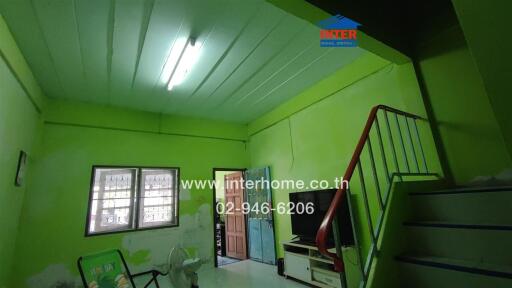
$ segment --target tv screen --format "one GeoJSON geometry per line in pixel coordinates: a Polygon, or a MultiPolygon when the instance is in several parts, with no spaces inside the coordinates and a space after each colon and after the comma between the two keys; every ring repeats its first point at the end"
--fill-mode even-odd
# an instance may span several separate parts
{"type": "MultiPolygon", "coordinates": [[[[292,233],[300,238],[301,241],[312,243],[315,243],[316,234],[337,190],[338,189],[329,189],[325,190],[319,190],[304,192],[289,193],[289,200],[296,208],[299,207],[309,205],[314,205],[313,213],[309,214],[305,212],[300,214],[302,208],[291,211],[292,233]]],[[[337,212],[339,222],[339,226],[341,233],[341,242],[343,246],[350,246],[354,244],[352,227],[348,205],[346,197],[337,212]]],[[[334,247],[334,239],[332,231],[330,232],[328,245],[334,247]]]]}

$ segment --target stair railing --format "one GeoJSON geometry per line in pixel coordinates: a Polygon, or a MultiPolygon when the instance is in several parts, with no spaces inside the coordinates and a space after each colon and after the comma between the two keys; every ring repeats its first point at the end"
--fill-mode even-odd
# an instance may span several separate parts
{"type": "MultiPolygon", "coordinates": [[[[355,228],[355,223],[353,223],[354,235],[362,277],[362,288],[366,285],[372,264],[378,249],[377,244],[384,221],[384,217],[391,188],[396,177],[400,180],[406,176],[432,176],[439,177],[438,173],[429,172],[421,138],[418,128],[417,121],[428,121],[423,117],[383,105],[379,105],[372,108],[363,131],[344,176],[342,184],[338,189],[318,230],[316,237],[316,243],[320,253],[333,259],[335,270],[340,273],[345,272],[339,239],[339,235],[335,235],[336,253],[328,251],[328,238],[338,208],[347,198],[350,210],[350,193],[346,183],[351,183],[355,170],[359,175],[359,180],[369,232],[371,239],[371,244],[368,254],[364,263],[355,228]],[[375,227],[373,222],[368,199],[367,181],[365,181],[361,157],[365,148],[368,152],[369,162],[379,210],[379,216],[375,227]],[[385,174],[386,188],[387,193],[383,196],[381,189],[371,138],[372,127],[376,131],[383,170],[385,174]],[[382,111],[385,123],[393,165],[388,165],[386,152],[379,122],[379,111],[382,111]],[[388,114],[392,115],[395,121],[396,134],[393,135],[388,114]],[[393,137],[398,135],[400,153],[397,152],[393,137]],[[402,159],[402,168],[399,163],[399,154],[402,159]],[[412,139],[414,134],[416,140],[412,139]]],[[[335,234],[340,230],[335,227],[335,234]]]]}

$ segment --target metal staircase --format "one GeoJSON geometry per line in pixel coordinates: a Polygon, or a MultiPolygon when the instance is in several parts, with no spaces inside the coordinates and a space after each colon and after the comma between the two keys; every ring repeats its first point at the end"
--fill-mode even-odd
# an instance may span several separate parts
{"type": "MultiPolygon", "coordinates": [[[[425,133],[420,133],[418,121],[429,123],[423,117],[383,105],[379,105],[372,108],[361,136],[343,178],[350,183],[350,187],[343,186],[339,188],[333,200],[317,233],[316,241],[319,251],[326,256],[333,259],[335,268],[340,274],[346,285],[345,269],[341,254],[342,249],[337,242],[337,254],[327,251],[327,238],[335,220],[336,210],[340,207],[346,193],[350,208],[353,203],[351,199],[355,186],[362,197],[367,231],[362,231],[369,236],[371,244],[363,261],[363,250],[360,236],[354,228],[355,239],[362,277],[361,287],[365,287],[372,268],[372,264],[378,252],[378,242],[384,222],[384,216],[387,209],[390,192],[394,182],[403,180],[407,177],[413,177],[417,179],[423,177],[439,177],[438,173],[430,173],[423,145],[425,133]],[[374,151],[374,146],[378,146],[378,150],[374,151]],[[380,121],[384,123],[382,128],[380,121]],[[354,174],[358,177],[353,179],[354,174]],[[387,134],[382,133],[383,129],[387,134]]],[[[358,226],[353,222],[353,227],[358,226]]]]}
{"type": "MultiPolygon", "coordinates": [[[[349,181],[350,187],[339,188],[318,231],[316,240],[319,251],[326,256],[332,258],[336,269],[347,287],[342,250],[337,242],[336,253],[327,251],[327,234],[334,228],[335,238],[339,238],[335,215],[343,200],[347,199],[352,214],[354,231],[361,278],[360,287],[437,287],[480,287],[512,287],[512,216],[512,187],[483,187],[447,189],[441,190],[435,185],[430,184],[444,181],[425,181],[441,177],[440,173],[433,172],[424,149],[425,137],[431,134],[420,131],[418,121],[427,122],[422,117],[379,104],[372,109],[343,179],[349,181]],[[408,245],[390,248],[384,244],[383,230],[390,213],[400,216],[396,225],[402,229],[401,235],[392,235],[408,245]],[[409,212],[403,215],[391,209],[392,190],[399,184],[407,183],[409,178],[421,184],[419,189],[410,189],[403,195],[402,206],[394,209],[406,208],[409,212]],[[381,263],[374,260],[388,253],[395,253],[386,264],[398,271],[393,280],[385,285],[375,279],[375,271],[381,263]]],[[[398,233],[391,228],[389,233],[398,233]]]]}

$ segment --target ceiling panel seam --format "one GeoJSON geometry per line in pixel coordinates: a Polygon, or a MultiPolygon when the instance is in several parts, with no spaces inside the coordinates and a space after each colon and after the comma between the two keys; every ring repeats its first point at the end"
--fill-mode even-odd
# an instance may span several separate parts
{"type": "Polygon", "coordinates": [[[244,24],[242,28],[236,36],[231,42],[230,44],[205,77],[196,88],[187,98],[187,100],[190,100],[200,89],[209,79],[211,76],[216,70],[220,65],[227,55],[232,49],[239,39],[243,34],[249,25],[261,9],[261,7],[260,7],[251,15],[244,24]]]}
{"type": "MultiPolygon", "coordinates": [[[[276,49],[276,52],[268,59],[254,71],[243,81],[237,87],[219,106],[224,104],[231,100],[236,93],[252,79],[256,75],[269,65],[276,57],[280,55],[282,51],[286,50],[293,42],[291,41],[286,41],[284,45],[278,49],[276,49]]],[[[299,28],[296,33],[292,34],[292,36],[288,39],[295,39],[299,34],[303,32],[303,29],[299,28]]],[[[307,24],[305,24],[301,27],[303,27],[307,26],[307,24]]]]}
{"type": "MultiPolygon", "coordinates": [[[[56,75],[57,81],[59,85],[61,93],[61,95],[64,95],[66,92],[64,88],[63,87],[61,79],[59,72],[56,67],[55,61],[48,44],[47,38],[42,26],[41,23],[40,17],[34,4],[34,0],[30,0],[30,5],[32,12],[33,12],[35,21],[37,25],[37,27],[41,34],[43,41],[48,53],[50,60],[50,62],[56,75]]],[[[52,95],[46,95],[49,96],[54,96],[52,95]]]]}
{"type": "MultiPolygon", "coordinates": [[[[312,65],[320,60],[324,56],[330,52],[331,51],[326,51],[326,52],[318,57],[310,63],[302,68],[297,72],[295,73],[290,77],[269,91],[262,97],[251,104],[255,105],[268,100],[273,99],[268,97],[270,95],[280,88],[288,82],[291,81],[298,76],[312,65]]],[[[274,103],[270,102],[265,105],[261,106],[259,106],[259,109],[255,109],[251,111],[253,115],[258,115],[258,113],[263,113],[264,115],[265,111],[267,111],[271,110],[274,103]]],[[[333,51],[335,50],[330,50],[333,51]]]]}
{"type": "Polygon", "coordinates": [[[115,14],[116,0],[110,0],[110,8],[109,12],[108,25],[107,43],[107,66],[108,88],[107,95],[108,99],[107,99],[106,103],[111,103],[112,73],[112,61],[114,50],[113,52],[114,38],[115,18],[115,14]]]}
{"type": "Polygon", "coordinates": [[[155,0],[146,0],[144,7],[144,14],[143,19],[140,30],[138,48],[137,52],[135,68],[133,73],[131,85],[131,89],[135,88],[134,87],[135,81],[138,71],[142,52],[145,45],[147,33],[148,32],[150,20],[153,12],[155,0]]]}
{"type": "Polygon", "coordinates": [[[350,83],[339,88],[304,106],[279,118],[275,120],[263,127],[253,132],[249,132],[249,139],[253,136],[269,128],[274,126],[283,121],[293,116],[298,114],[307,109],[317,104],[326,100],[335,95],[341,91],[350,87],[359,82],[363,81],[368,78],[372,77],[378,73],[384,70],[389,68],[391,66],[395,64],[390,63],[384,66],[383,66],[360,78],[354,80],[350,83]]]}
{"type": "MultiPolygon", "coordinates": [[[[206,99],[210,98],[219,88],[225,84],[227,80],[231,78],[245,62],[261,45],[279,26],[279,25],[283,23],[284,20],[286,15],[283,15],[277,22],[254,46],[249,52],[239,63],[217,87],[206,97],[206,99]]],[[[213,108],[218,108],[219,106],[217,105],[213,108]]]]}
{"type": "Polygon", "coordinates": [[[239,105],[243,102],[251,95],[254,93],[269,81],[279,74],[282,71],[286,68],[292,63],[300,57],[307,51],[314,47],[314,44],[312,43],[291,59],[284,65],[283,65],[266,79],[263,81],[252,90],[244,96],[238,100],[236,104],[239,105]]]}
{"type": "Polygon", "coordinates": [[[75,26],[77,37],[77,44],[79,48],[79,62],[81,66],[81,70],[82,74],[86,81],[87,83],[87,75],[85,71],[84,59],[83,46],[82,44],[79,23],[79,13],[77,5],[78,0],[73,0],[73,18],[75,22],[75,26]]]}
{"type": "Polygon", "coordinates": [[[256,104],[261,102],[265,100],[268,96],[281,87],[289,81],[296,77],[303,72],[312,65],[331,52],[334,51],[333,48],[332,48],[325,49],[327,50],[308,64],[303,67],[296,72],[290,77],[276,86],[255,102],[252,104],[256,104]]]}

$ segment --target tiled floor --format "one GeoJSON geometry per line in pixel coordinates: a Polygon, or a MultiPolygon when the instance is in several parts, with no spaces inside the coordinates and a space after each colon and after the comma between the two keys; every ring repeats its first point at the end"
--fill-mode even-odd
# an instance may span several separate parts
{"type": "Polygon", "coordinates": [[[217,256],[217,261],[219,268],[220,266],[224,266],[226,265],[235,263],[240,261],[240,260],[227,257],[217,256]]]}
{"type": "MultiPolygon", "coordinates": [[[[200,288],[262,288],[308,288],[297,282],[287,279],[278,275],[276,271],[277,267],[249,260],[245,260],[218,268],[214,268],[210,266],[201,268],[199,272],[199,284],[200,288]]],[[[170,288],[170,281],[165,277],[159,277],[160,288],[170,288]]],[[[139,287],[143,287],[144,279],[138,279],[135,284],[143,284],[139,287]]]]}
{"type": "Polygon", "coordinates": [[[282,277],[277,274],[277,266],[274,266],[249,260],[239,262],[214,269],[209,268],[199,272],[199,283],[201,288],[215,288],[219,287],[228,288],[234,287],[238,288],[240,287],[275,288],[279,287],[286,288],[297,288],[308,287],[294,281],[282,277]]]}

